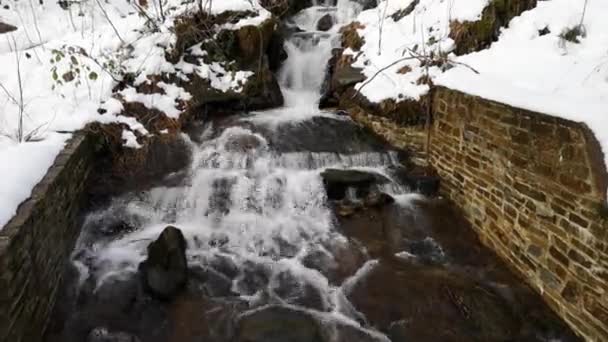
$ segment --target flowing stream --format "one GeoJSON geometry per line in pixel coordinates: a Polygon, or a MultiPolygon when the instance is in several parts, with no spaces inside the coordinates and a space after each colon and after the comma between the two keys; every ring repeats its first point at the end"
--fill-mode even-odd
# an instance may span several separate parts
{"type": "MultiPolygon", "coordinates": [[[[445,263],[448,257],[443,247],[423,230],[425,220],[412,203],[421,199],[396,180],[392,171],[400,165],[398,154],[357,127],[349,118],[317,109],[326,66],[332,49],[339,46],[338,31],[341,23],[348,23],[361,8],[358,4],[340,0],[336,8],[319,3],[295,16],[286,24],[299,27],[284,45],[289,56],[278,76],[285,99],[284,108],[210,122],[186,138],[192,150],[192,164],[177,183],[115,198],[108,207],[88,214],[73,259],[79,271],[78,288],[94,296],[110,286],[116,291],[137,274],[139,264],[146,259],[148,246],[168,224],[179,228],[187,240],[187,256],[190,269],[205,272],[206,282],[202,286],[207,296],[215,298],[233,298],[229,303],[239,303],[235,315],[246,318],[272,303],[314,316],[332,332],[325,341],[402,341],[389,332],[407,323],[398,317],[389,319],[387,325],[361,311],[365,306],[353,302],[359,289],[357,283],[375,269],[382,270],[380,258],[388,252],[396,260],[406,260],[423,254],[429,263],[445,263]],[[391,195],[396,201],[389,217],[374,216],[368,221],[347,222],[336,217],[334,208],[329,202],[321,173],[328,168],[360,170],[381,175],[388,180],[377,190],[391,195]],[[372,235],[395,224],[403,229],[418,225],[418,235],[405,238],[401,232],[383,238],[382,247],[377,248],[372,235]],[[329,13],[335,25],[327,32],[316,31],[318,21],[329,13]],[[347,327],[357,333],[345,333],[347,327]]],[[[77,331],[79,326],[104,327],[97,335],[106,336],[113,320],[76,318],[71,329],[77,331]]],[[[199,325],[189,313],[180,322],[194,321],[173,332],[175,341],[199,341],[182,336],[199,325]]],[[[133,330],[150,334],[163,326],[147,322],[133,330]]],[[[378,284],[378,288],[389,286],[393,278],[386,278],[386,284],[378,284]]],[[[88,341],[124,341],[117,339],[92,339],[88,341]]],[[[116,301],[115,310],[122,305],[110,295],[108,301],[116,301]]],[[[129,331],[130,325],[119,325],[121,331],[129,331]]],[[[140,337],[142,342],[154,341],[153,337],[140,337]]],[[[205,314],[211,315],[215,309],[205,309],[205,314]]],[[[396,297],[392,301],[405,301],[409,299],[396,297]]],[[[355,194],[348,192],[355,202],[355,194]]],[[[279,337],[271,341],[284,341],[279,337]]]]}

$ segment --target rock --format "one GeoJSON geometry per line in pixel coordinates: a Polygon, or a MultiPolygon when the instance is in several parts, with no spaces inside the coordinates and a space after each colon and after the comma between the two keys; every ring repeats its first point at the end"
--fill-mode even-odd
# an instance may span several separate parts
{"type": "Polygon", "coordinates": [[[273,279],[272,286],[272,292],[275,294],[285,302],[290,304],[304,307],[320,311],[327,311],[327,305],[321,290],[302,277],[298,277],[291,272],[285,271],[279,274],[273,279]]]}
{"type": "Polygon", "coordinates": [[[362,10],[366,10],[374,8],[378,6],[378,0],[350,0],[358,4],[362,7],[362,10]]]}
{"type": "Polygon", "coordinates": [[[278,25],[274,19],[270,19],[257,26],[249,25],[241,27],[236,33],[236,38],[239,50],[238,58],[248,62],[257,62],[265,53],[269,45],[276,26],[278,25]]]}
{"type": "Polygon", "coordinates": [[[99,327],[92,330],[89,334],[87,338],[86,342],[140,342],[140,339],[133,335],[127,333],[121,332],[113,332],[104,327],[99,327]]]}
{"type": "Polygon", "coordinates": [[[381,207],[395,202],[395,199],[391,196],[385,193],[376,191],[373,191],[368,194],[364,199],[364,205],[367,207],[381,207]]]}
{"type": "Polygon", "coordinates": [[[349,217],[353,215],[360,209],[361,209],[361,205],[358,205],[354,203],[351,203],[347,201],[342,201],[336,205],[336,212],[338,216],[343,217],[349,217]]]}
{"type": "Polygon", "coordinates": [[[266,288],[270,279],[271,271],[265,264],[258,264],[248,261],[243,264],[241,273],[235,281],[236,290],[241,294],[248,295],[253,295],[257,292],[266,288]]]}
{"type": "Polygon", "coordinates": [[[236,295],[231,291],[232,285],[232,280],[223,274],[211,268],[198,266],[191,269],[189,273],[189,280],[196,289],[201,290],[209,297],[227,297],[236,295]]]}
{"type": "Polygon", "coordinates": [[[282,23],[278,25],[278,28],[273,32],[265,54],[268,56],[268,61],[269,67],[272,72],[277,72],[281,68],[282,64],[288,57],[288,55],[284,47],[285,39],[288,33],[287,27],[282,23]]]}
{"type": "Polygon", "coordinates": [[[235,134],[229,137],[226,142],[224,147],[226,151],[235,152],[247,153],[248,151],[257,149],[263,146],[265,142],[258,136],[253,134],[247,134],[243,133],[241,134],[235,134]]]}
{"type": "Polygon", "coordinates": [[[349,60],[345,60],[342,55],[343,49],[337,48],[332,51],[332,56],[328,63],[324,80],[321,91],[322,94],[319,105],[320,109],[338,106],[342,95],[347,89],[358,83],[367,80],[361,69],[353,68],[349,60]]]}
{"type": "Polygon", "coordinates": [[[1,22],[0,23],[0,34],[8,33],[14,31],[18,28],[12,25],[1,22]]]}
{"type": "Polygon", "coordinates": [[[148,247],[148,257],[140,266],[140,270],[145,288],[153,295],[161,299],[170,299],[176,295],[186,284],[188,273],[186,254],[186,242],[182,233],[179,229],[169,225],[161,234],[157,240],[151,243],[148,247]]]}
{"type": "Polygon", "coordinates": [[[328,13],[329,14],[324,15],[317,23],[317,30],[320,31],[329,31],[334,25],[334,19],[332,15],[328,13]]]}
{"type": "Polygon", "coordinates": [[[387,178],[381,175],[371,172],[355,170],[327,169],[321,174],[327,195],[330,200],[340,200],[345,198],[348,188],[354,188],[358,196],[364,197],[373,185],[378,184],[385,184],[389,182],[387,178]]]}
{"type": "Polygon", "coordinates": [[[391,335],[403,337],[399,341],[521,341],[525,339],[518,335],[521,321],[527,319],[514,314],[509,306],[489,288],[465,275],[449,271],[442,267],[418,266],[412,265],[397,272],[387,264],[381,263],[355,284],[348,297],[356,308],[368,318],[371,324],[381,331],[390,331],[391,335]],[[407,295],[408,301],[395,301],[394,298],[400,298],[407,295]],[[399,320],[402,324],[396,325],[399,320]]]}
{"type": "Polygon", "coordinates": [[[387,340],[372,336],[365,331],[352,325],[348,325],[331,319],[319,319],[310,312],[282,306],[268,306],[262,309],[241,315],[238,324],[236,338],[237,342],[363,342],[378,342],[387,340]]]}
{"type": "Polygon", "coordinates": [[[324,340],[316,320],[311,314],[304,311],[280,306],[269,306],[256,311],[242,314],[238,322],[235,342],[241,342],[324,342],[324,340]]]}
{"type": "Polygon", "coordinates": [[[408,186],[411,191],[428,196],[435,196],[439,193],[441,180],[433,169],[414,165],[412,168],[408,168],[400,167],[393,169],[392,174],[400,180],[403,184],[408,186]]]}

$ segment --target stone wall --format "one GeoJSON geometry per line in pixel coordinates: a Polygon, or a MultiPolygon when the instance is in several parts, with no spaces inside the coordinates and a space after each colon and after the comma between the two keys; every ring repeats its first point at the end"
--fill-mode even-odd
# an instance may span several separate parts
{"type": "Polygon", "coordinates": [[[442,194],[458,205],[483,242],[495,251],[534,288],[539,292],[550,306],[580,335],[591,341],[608,341],[608,211],[605,204],[608,179],[600,146],[586,125],[511,107],[439,87],[433,93],[433,123],[429,132],[422,126],[403,127],[392,121],[355,110],[352,117],[399,147],[417,150],[420,158],[428,157],[427,161],[442,177],[442,194]],[[425,155],[426,137],[429,133],[429,153],[425,155]]]}
{"type": "Polygon", "coordinates": [[[17,213],[0,232],[0,342],[40,342],[54,304],[65,266],[78,235],[79,222],[77,216],[83,202],[85,184],[92,167],[93,155],[92,140],[83,134],[76,134],[67,144],[43,179],[33,190],[31,197],[19,206],[17,213]]]}

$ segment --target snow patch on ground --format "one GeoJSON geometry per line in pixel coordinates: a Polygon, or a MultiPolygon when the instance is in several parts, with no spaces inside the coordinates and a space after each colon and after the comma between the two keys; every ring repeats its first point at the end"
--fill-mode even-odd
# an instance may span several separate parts
{"type": "Polygon", "coordinates": [[[1,160],[0,165],[0,226],[6,224],[16,212],[18,205],[29,197],[32,189],[44,176],[58,154],[63,148],[66,142],[71,136],[71,134],[50,133],[45,135],[43,140],[36,142],[17,143],[5,137],[0,137],[0,156],[1,160]]]}
{"type": "MultiPolygon", "coordinates": [[[[430,90],[428,86],[417,81],[427,73],[419,61],[412,54],[426,55],[432,52],[450,52],[454,47],[454,42],[449,37],[449,20],[470,21],[479,19],[489,0],[469,0],[465,1],[443,0],[421,0],[412,13],[396,21],[394,20],[393,15],[411,5],[415,0],[385,1],[380,2],[377,8],[362,12],[356,19],[365,27],[357,31],[365,42],[360,52],[350,51],[344,52],[357,57],[353,66],[362,69],[368,80],[357,85],[357,89],[369,100],[376,103],[389,99],[398,101],[408,99],[418,100],[430,90]]],[[[442,71],[436,67],[431,67],[428,71],[431,77],[439,75],[442,71]]]]}
{"type": "Polygon", "coordinates": [[[560,36],[563,31],[580,24],[584,0],[553,0],[538,3],[538,7],[512,20],[508,28],[504,29],[499,39],[490,49],[456,58],[456,60],[477,69],[479,75],[462,66],[458,66],[435,79],[437,84],[510,105],[584,123],[592,130],[602,147],[608,166],[608,22],[605,17],[608,12],[608,1],[589,1],[584,23],[586,30],[586,38],[580,38],[580,43],[564,41],[560,36]],[[543,35],[539,34],[546,27],[550,32],[543,35]]]}
{"type": "MultiPolygon", "coordinates": [[[[188,73],[166,60],[166,51],[175,45],[176,38],[172,30],[175,18],[198,9],[198,3],[184,3],[179,0],[166,0],[164,21],[157,9],[151,5],[140,12],[134,2],[86,0],[78,2],[60,2],[65,8],[55,1],[35,2],[7,0],[0,8],[0,21],[18,27],[17,31],[0,35],[0,164],[3,168],[0,179],[0,227],[4,226],[21,201],[27,198],[33,186],[44,174],[64,143],[56,132],[71,132],[82,128],[90,122],[122,123],[128,126],[123,135],[126,147],[139,148],[135,133],[146,135],[150,133],[136,119],[120,115],[123,106],[113,95],[113,90],[126,72],[135,75],[136,87],[150,81],[148,76],[175,72],[179,77],[186,78],[188,73]],[[22,134],[29,142],[17,143],[21,122],[23,127],[22,134]]],[[[180,116],[179,101],[187,101],[191,95],[175,85],[160,83],[163,94],[139,94],[132,88],[123,89],[122,95],[129,100],[142,102],[146,107],[161,110],[173,119],[180,116]]],[[[213,2],[211,14],[220,14],[225,11],[251,11],[255,14],[232,25],[233,29],[262,22],[270,17],[270,13],[262,8],[256,0],[222,0],[213,2]]],[[[212,86],[222,91],[240,91],[250,74],[246,72],[229,73],[205,64],[189,70],[209,79],[212,86]]],[[[198,45],[192,48],[196,55],[205,55],[198,45]]]]}

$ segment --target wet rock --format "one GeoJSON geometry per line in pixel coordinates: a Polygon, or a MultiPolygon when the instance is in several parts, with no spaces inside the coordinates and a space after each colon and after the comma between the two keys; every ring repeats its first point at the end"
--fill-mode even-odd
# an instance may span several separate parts
{"type": "Polygon", "coordinates": [[[285,24],[280,23],[277,28],[273,33],[270,39],[266,53],[268,57],[268,61],[269,67],[272,72],[277,72],[281,68],[282,64],[288,57],[288,55],[284,47],[284,44],[289,31],[285,24]]]}
{"type": "Polygon", "coordinates": [[[315,319],[312,315],[304,311],[294,309],[281,306],[270,306],[256,311],[243,314],[239,319],[235,341],[240,342],[324,342],[323,336],[315,319]]]}
{"type": "Polygon", "coordinates": [[[92,330],[89,334],[87,338],[86,342],[140,342],[140,339],[133,335],[123,332],[116,332],[110,331],[104,327],[99,327],[92,330]]]}
{"type": "Polygon", "coordinates": [[[328,62],[324,80],[321,90],[322,95],[320,100],[319,107],[324,108],[337,107],[340,103],[340,99],[346,90],[358,83],[365,81],[366,79],[365,75],[363,75],[362,70],[351,66],[351,61],[342,56],[343,49],[339,48],[332,50],[332,56],[328,62]]]}
{"type": "Polygon", "coordinates": [[[305,279],[296,277],[292,272],[284,271],[274,277],[272,291],[285,302],[291,304],[300,306],[320,311],[325,311],[327,306],[320,289],[311,284],[305,279]]]}
{"type": "Polygon", "coordinates": [[[408,186],[411,191],[428,196],[435,196],[439,193],[441,180],[434,170],[422,167],[414,167],[413,169],[409,170],[402,169],[396,170],[396,174],[404,184],[408,186]]]}
{"type": "Polygon", "coordinates": [[[336,214],[340,217],[350,217],[354,215],[357,211],[363,208],[361,204],[359,203],[355,203],[348,201],[342,201],[336,204],[336,214]]]}
{"type": "Polygon", "coordinates": [[[236,295],[231,290],[232,284],[232,280],[221,273],[211,268],[197,266],[189,270],[189,281],[194,288],[204,292],[208,297],[227,297],[236,295]]]}
{"type": "Polygon", "coordinates": [[[236,39],[239,50],[238,57],[245,61],[255,61],[260,59],[266,52],[271,40],[272,35],[278,24],[275,19],[270,18],[257,26],[249,25],[244,26],[237,30],[236,35],[236,39]]]}
{"type": "Polygon", "coordinates": [[[407,183],[411,190],[415,192],[420,193],[427,196],[435,196],[439,193],[440,185],[440,179],[438,176],[426,175],[412,175],[407,178],[407,183]]]}
{"type": "Polygon", "coordinates": [[[302,259],[302,263],[305,267],[316,270],[325,276],[332,285],[339,285],[347,278],[355,274],[358,269],[369,259],[365,253],[362,246],[352,241],[344,239],[337,239],[330,242],[327,246],[311,251],[302,259]]]}
{"type": "Polygon", "coordinates": [[[355,170],[331,169],[326,169],[321,175],[327,195],[330,200],[340,200],[346,197],[347,191],[350,188],[355,189],[357,195],[362,197],[369,193],[371,185],[384,184],[390,181],[387,178],[377,173],[355,170]]]}
{"type": "Polygon", "coordinates": [[[225,150],[232,152],[240,152],[244,153],[251,150],[254,150],[262,146],[264,142],[258,136],[250,134],[236,134],[230,137],[229,137],[225,145],[225,150]]]}
{"type": "Polygon", "coordinates": [[[366,315],[372,324],[383,331],[389,331],[402,337],[407,341],[493,341],[526,340],[518,338],[522,320],[514,314],[505,302],[489,288],[467,277],[443,269],[426,266],[402,266],[396,267],[381,263],[356,283],[348,297],[358,310],[366,315]],[[399,321],[405,322],[407,328],[401,329],[394,324],[399,321]],[[408,301],[394,301],[394,298],[408,298],[408,301]]]}
{"type": "Polygon", "coordinates": [[[208,265],[218,272],[222,274],[230,279],[233,279],[237,277],[239,273],[239,269],[237,265],[231,257],[226,255],[215,255],[208,263],[208,265]]]}
{"type": "Polygon", "coordinates": [[[257,292],[266,288],[270,278],[270,270],[264,265],[248,261],[243,264],[242,272],[236,280],[236,289],[240,294],[249,295],[253,295],[257,292]]]}
{"type": "Polygon", "coordinates": [[[322,31],[329,31],[334,25],[334,19],[332,15],[330,14],[325,14],[317,23],[317,30],[322,31]]]}
{"type": "Polygon", "coordinates": [[[366,10],[374,8],[378,6],[378,0],[350,0],[358,4],[362,7],[363,10],[366,10]]]}
{"type": "Polygon", "coordinates": [[[10,32],[17,30],[17,27],[16,27],[12,25],[1,22],[0,23],[0,34],[2,34],[10,32]]]}
{"type": "Polygon", "coordinates": [[[182,233],[179,229],[169,225],[161,234],[157,240],[151,243],[148,247],[148,257],[140,266],[140,270],[145,287],[152,295],[162,299],[170,299],[178,293],[186,284],[188,273],[186,254],[186,242],[182,233]]]}
{"type": "Polygon", "coordinates": [[[441,246],[433,239],[429,237],[421,240],[409,241],[406,243],[407,247],[407,251],[411,254],[416,256],[421,262],[430,264],[441,263],[445,261],[445,254],[441,246]]]}
{"type": "Polygon", "coordinates": [[[371,191],[364,199],[364,205],[367,207],[381,207],[395,202],[395,199],[391,196],[385,193],[376,191],[371,191]]]}
{"type": "Polygon", "coordinates": [[[282,306],[269,306],[259,310],[243,314],[240,318],[238,323],[236,342],[362,342],[386,342],[386,339],[376,337],[358,327],[329,319],[318,318],[310,312],[282,306]]]}
{"type": "Polygon", "coordinates": [[[101,228],[100,231],[103,235],[109,236],[113,236],[134,231],[135,227],[130,223],[122,220],[119,220],[101,228]]]}

